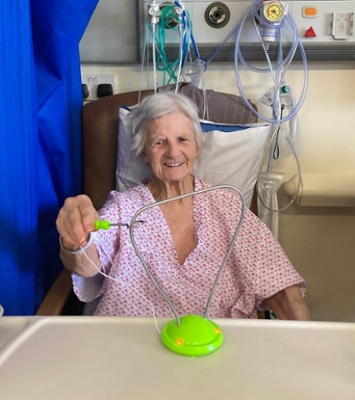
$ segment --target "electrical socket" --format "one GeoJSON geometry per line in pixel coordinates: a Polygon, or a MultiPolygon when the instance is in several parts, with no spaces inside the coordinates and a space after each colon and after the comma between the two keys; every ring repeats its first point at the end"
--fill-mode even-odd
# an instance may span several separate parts
{"type": "Polygon", "coordinates": [[[86,101],[92,101],[98,99],[97,92],[98,85],[103,84],[108,84],[112,85],[114,95],[117,91],[116,90],[116,75],[114,74],[82,74],[82,84],[86,84],[88,89],[89,95],[83,100],[86,101]]]}

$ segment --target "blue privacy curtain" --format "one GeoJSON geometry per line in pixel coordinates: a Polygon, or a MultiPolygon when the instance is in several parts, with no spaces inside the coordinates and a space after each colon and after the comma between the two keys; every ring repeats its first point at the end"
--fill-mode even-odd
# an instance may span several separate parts
{"type": "Polygon", "coordinates": [[[55,227],[56,216],[65,198],[81,192],[81,116],[82,98],[78,46],[98,0],[0,0],[0,68],[2,80],[0,102],[0,170],[0,304],[5,308],[5,315],[33,315],[46,292],[62,268],[58,255],[59,250],[58,237],[55,227]]]}

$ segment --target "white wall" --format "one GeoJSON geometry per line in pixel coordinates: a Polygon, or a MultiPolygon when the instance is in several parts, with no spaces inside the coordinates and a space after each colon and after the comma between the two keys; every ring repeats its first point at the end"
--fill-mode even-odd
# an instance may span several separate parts
{"type": "MultiPolygon", "coordinates": [[[[279,239],[290,259],[305,278],[308,284],[307,300],[315,320],[345,321],[355,321],[355,208],[298,207],[293,206],[280,214],[280,228],[279,239]]],[[[313,62],[309,66],[309,82],[306,100],[299,113],[300,139],[300,149],[299,158],[303,172],[315,172],[323,174],[355,172],[355,130],[353,126],[353,115],[355,111],[355,60],[354,62],[330,63],[313,62]]],[[[140,66],[82,65],[82,72],[90,74],[113,73],[117,75],[117,92],[128,91],[147,88],[145,75],[141,81],[140,66]]],[[[211,63],[205,74],[206,88],[230,93],[239,94],[236,81],[233,63],[211,63]]],[[[241,75],[245,93],[256,102],[272,84],[265,74],[256,74],[242,69],[241,75]]],[[[302,64],[296,63],[288,70],[286,83],[292,86],[298,96],[301,92],[304,75],[302,64]]],[[[276,164],[279,171],[285,172],[285,180],[294,175],[296,169],[293,157],[285,156],[276,164]]]]}

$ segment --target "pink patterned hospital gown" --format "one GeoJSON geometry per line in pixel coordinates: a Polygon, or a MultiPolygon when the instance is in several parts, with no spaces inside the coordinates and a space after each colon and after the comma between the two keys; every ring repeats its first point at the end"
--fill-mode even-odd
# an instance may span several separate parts
{"type": "MultiPolygon", "coordinates": [[[[164,217],[159,207],[154,207],[137,217],[145,223],[134,229],[134,236],[138,247],[151,271],[174,305],[179,315],[192,314],[203,315],[214,280],[233,236],[241,213],[241,198],[230,190],[214,190],[193,197],[193,214],[198,244],[194,251],[188,256],[183,265],[179,264],[171,233],[164,217]]],[[[244,221],[231,254],[219,282],[208,313],[207,318],[256,318],[258,309],[263,309],[263,300],[287,287],[298,284],[303,294],[305,290],[304,281],[291,264],[281,247],[268,228],[251,212],[251,211],[246,210],[244,221]]],[[[171,317],[173,314],[166,301],[150,280],[132,246],[129,236],[129,229],[125,227],[113,228],[106,231],[102,230],[97,232],[96,241],[100,259],[106,273],[116,280],[104,278],[100,274],[93,278],[82,278],[73,274],[74,290],[80,300],[88,303],[98,296],[103,295],[95,311],[95,315],[153,316],[151,302],[154,306],[155,314],[160,317],[171,317]]],[[[147,187],[142,184],[121,193],[113,191],[100,213],[100,217],[109,221],[129,223],[137,210],[143,206],[156,202],[147,187]]],[[[211,185],[195,177],[195,191],[211,185]]]]}

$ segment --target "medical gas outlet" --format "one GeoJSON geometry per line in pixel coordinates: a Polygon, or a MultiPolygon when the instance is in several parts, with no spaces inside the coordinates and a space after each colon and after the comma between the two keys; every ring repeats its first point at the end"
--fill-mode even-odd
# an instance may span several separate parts
{"type": "Polygon", "coordinates": [[[287,13],[287,4],[283,2],[279,1],[264,1],[260,4],[260,8],[255,18],[260,28],[259,31],[261,37],[267,49],[268,49],[270,44],[276,41],[284,18],[287,13]]]}
{"type": "Polygon", "coordinates": [[[279,24],[287,13],[287,4],[279,1],[264,1],[263,4],[263,15],[268,22],[273,23],[279,24]]]}
{"type": "Polygon", "coordinates": [[[222,28],[227,25],[230,19],[230,15],[231,15],[229,7],[225,4],[220,2],[214,2],[207,7],[205,13],[205,20],[208,25],[213,28],[222,28]]]}

